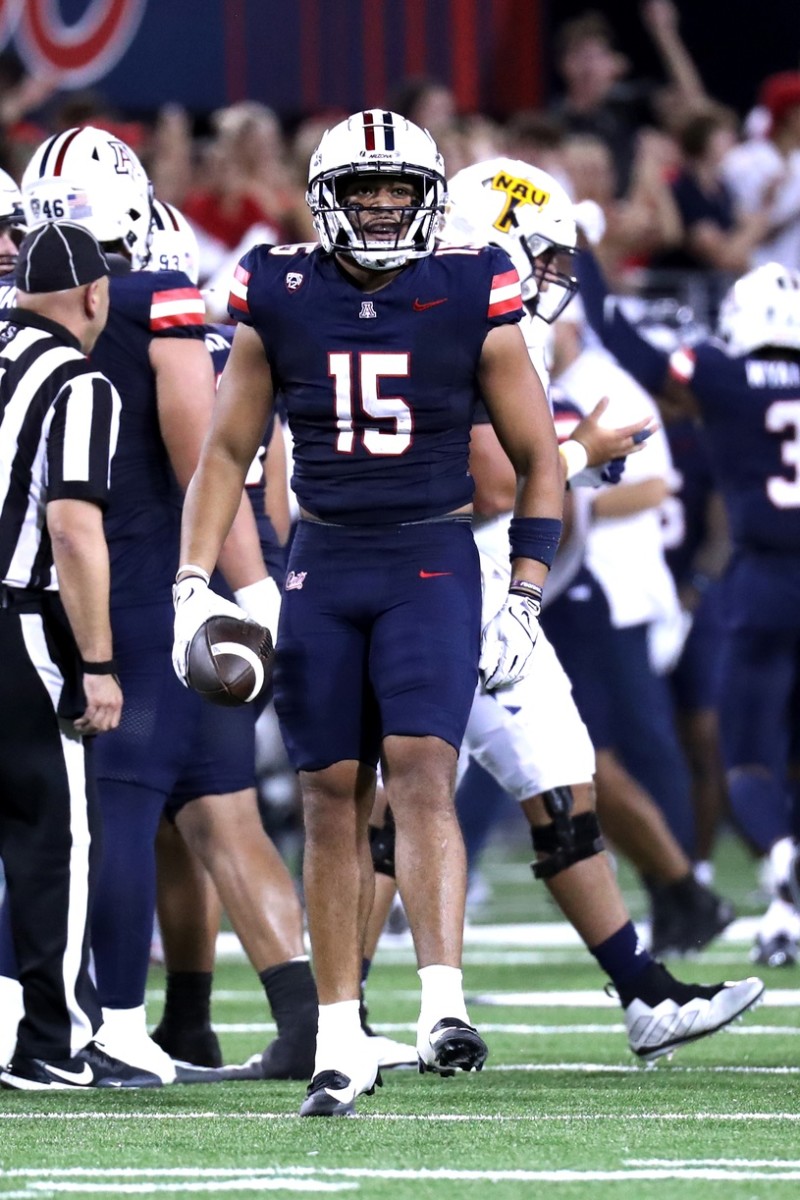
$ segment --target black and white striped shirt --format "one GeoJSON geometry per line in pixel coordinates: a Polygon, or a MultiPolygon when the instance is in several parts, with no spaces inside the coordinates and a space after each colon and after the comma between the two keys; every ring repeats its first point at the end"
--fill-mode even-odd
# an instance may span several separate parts
{"type": "Polygon", "coordinates": [[[10,587],[58,590],[45,518],[46,502],[58,499],[81,499],[105,507],[108,501],[110,464],[118,440],[120,396],[104,375],[92,369],[77,340],[66,328],[38,314],[17,308],[4,311],[0,323],[0,579],[10,587]]]}

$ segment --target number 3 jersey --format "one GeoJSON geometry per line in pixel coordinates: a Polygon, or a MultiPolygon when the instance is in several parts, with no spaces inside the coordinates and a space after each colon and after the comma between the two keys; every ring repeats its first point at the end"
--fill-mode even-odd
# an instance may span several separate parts
{"type": "Polygon", "coordinates": [[[670,359],[670,373],[691,387],[700,406],[713,473],[726,500],[733,542],[736,546],[768,551],[800,551],[800,362],[784,357],[773,359],[761,356],[730,357],[722,345],[709,340],[689,349],[675,350],[670,359]]]}
{"type": "Polygon", "coordinates": [[[344,524],[384,524],[423,520],[456,510],[472,501],[473,484],[468,472],[469,439],[474,405],[479,396],[477,370],[485,338],[492,326],[518,322],[523,314],[518,276],[505,252],[494,247],[444,248],[411,263],[378,292],[364,293],[330,255],[310,246],[275,247],[260,245],[248,252],[237,266],[229,300],[229,315],[259,332],[271,367],[276,396],[284,403],[294,443],[293,487],[301,506],[316,517],[344,524]]]}

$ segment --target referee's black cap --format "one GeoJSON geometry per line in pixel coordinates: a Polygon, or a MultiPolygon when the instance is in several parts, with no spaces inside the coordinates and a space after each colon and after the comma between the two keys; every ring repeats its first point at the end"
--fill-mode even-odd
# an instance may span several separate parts
{"type": "Polygon", "coordinates": [[[53,221],[43,225],[28,233],[21,243],[15,266],[15,284],[20,291],[33,294],[48,293],[72,289],[92,282],[111,273],[109,265],[99,243],[91,232],[79,224],[65,221],[53,221]]]}

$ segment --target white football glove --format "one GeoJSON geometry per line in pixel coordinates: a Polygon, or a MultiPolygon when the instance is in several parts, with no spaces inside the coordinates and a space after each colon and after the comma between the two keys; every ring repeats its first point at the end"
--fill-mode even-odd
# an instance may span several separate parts
{"type": "Polygon", "coordinates": [[[251,619],[246,611],[212,591],[206,581],[199,576],[187,575],[173,586],[173,602],[175,610],[172,659],[174,670],[183,684],[188,687],[187,674],[187,659],[189,646],[196,632],[209,617],[221,615],[243,620],[251,619]]]}
{"type": "Polygon", "coordinates": [[[276,641],[278,622],[281,604],[281,593],[272,577],[266,577],[254,583],[235,590],[234,597],[237,604],[247,613],[250,618],[269,630],[274,645],[276,641]]]}
{"type": "Polygon", "coordinates": [[[490,690],[514,683],[525,676],[530,667],[533,650],[538,636],[541,607],[541,588],[528,584],[523,591],[510,590],[503,606],[483,630],[479,666],[485,689],[490,690]]]}

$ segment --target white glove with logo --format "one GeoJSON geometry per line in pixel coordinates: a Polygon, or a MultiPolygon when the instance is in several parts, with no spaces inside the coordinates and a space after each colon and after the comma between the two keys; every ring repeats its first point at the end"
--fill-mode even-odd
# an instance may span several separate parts
{"type": "Polygon", "coordinates": [[[183,684],[188,687],[187,676],[187,659],[189,646],[196,632],[207,619],[213,616],[228,616],[241,620],[248,620],[250,615],[246,611],[212,591],[209,586],[208,580],[199,575],[187,575],[173,585],[173,602],[175,610],[172,659],[174,670],[183,684]]]}
{"type": "Polygon", "coordinates": [[[274,579],[270,577],[266,577],[256,582],[238,589],[234,593],[234,599],[250,618],[269,630],[274,644],[276,640],[281,601],[281,594],[274,579]]]}
{"type": "Polygon", "coordinates": [[[479,666],[485,689],[490,690],[512,684],[523,678],[530,668],[532,654],[538,635],[542,596],[542,589],[536,585],[523,581],[512,584],[506,602],[483,630],[479,666]]]}

